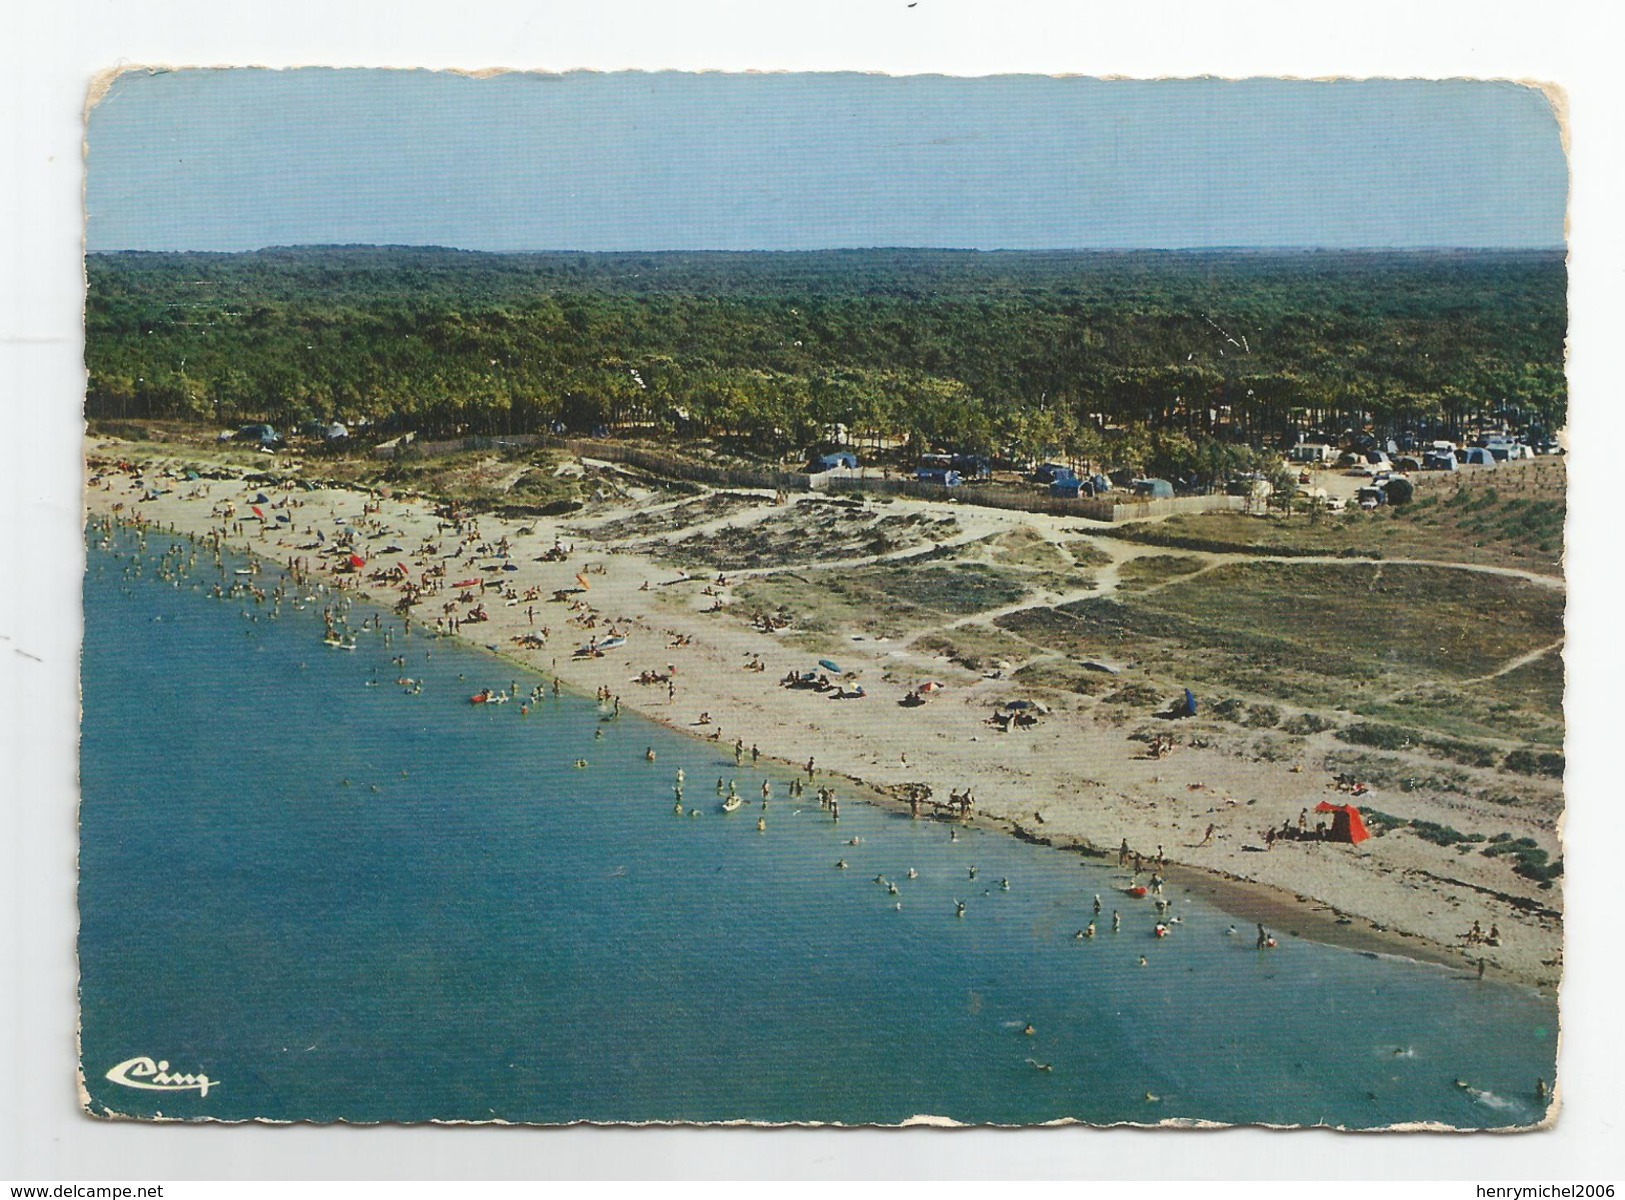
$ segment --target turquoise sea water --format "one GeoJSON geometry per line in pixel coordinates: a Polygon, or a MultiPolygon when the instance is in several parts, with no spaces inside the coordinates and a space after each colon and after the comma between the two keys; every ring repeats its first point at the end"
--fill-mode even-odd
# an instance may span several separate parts
{"type": "Polygon", "coordinates": [[[538,683],[482,652],[419,636],[362,632],[352,653],[323,646],[321,601],[302,610],[207,594],[238,579],[203,550],[185,578],[160,579],[157,559],[177,538],[117,534],[109,551],[93,532],[87,580],[83,684],[81,910],[83,1069],[93,1111],[232,1119],[897,1122],[926,1113],[974,1123],[1199,1120],[1377,1126],[1422,1120],[1469,1126],[1530,1124],[1542,1115],[1534,1080],[1553,1077],[1558,1016],[1549,998],[1449,970],[1290,940],[1271,953],[1255,950],[1250,926],[1176,890],[1174,936],[1155,940],[1151,905],[1116,893],[1117,872],[1007,837],[910,820],[845,797],[837,823],[808,795],[787,799],[788,769],[735,768],[731,754],[565,693],[521,717],[518,705],[469,706],[476,689],[538,683]],[[207,1091],[146,1091],[107,1080],[108,1070],[138,1055],[219,1081],[207,1091]],[[746,807],[722,815],[716,779],[736,779],[746,807]],[[672,786],[679,766],[698,818],[674,816],[672,786]],[[1079,942],[1095,892],[1106,904],[1099,937],[1079,942]],[[773,783],[765,833],[757,832],[762,779],[773,783]],[[397,654],[424,691],[405,694],[397,654]]]}

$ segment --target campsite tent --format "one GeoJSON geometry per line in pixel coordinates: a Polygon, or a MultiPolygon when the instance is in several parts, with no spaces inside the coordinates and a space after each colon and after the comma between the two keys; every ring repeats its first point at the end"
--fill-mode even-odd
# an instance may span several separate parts
{"type": "Polygon", "coordinates": [[[816,457],[809,465],[810,473],[819,473],[840,468],[856,469],[859,465],[857,456],[850,452],[843,451],[824,454],[816,457]]]}
{"type": "Polygon", "coordinates": [[[1134,481],[1134,487],[1137,494],[1142,497],[1150,499],[1172,498],[1174,494],[1173,484],[1166,480],[1155,478],[1143,478],[1134,481]]]}
{"type": "Polygon", "coordinates": [[[1415,486],[1409,479],[1403,476],[1395,476],[1380,485],[1389,505],[1401,505],[1410,503],[1415,494],[1415,486]]]}
{"type": "Polygon", "coordinates": [[[1316,805],[1316,813],[1331,813],[1333,819],[1328,839],[1357,845],[1371,836],[1364,823],[1358,808],[1352,805],[1336,805],[1323,801],[1316,805]]]}
{"type": "Polygon", "coordinates": [[[1461,461],[1466,465],[1493,467],[1497,466],[1497,461],[1491,451],[1485,448],[1471,447],[1464,451],[1461,461]]]}

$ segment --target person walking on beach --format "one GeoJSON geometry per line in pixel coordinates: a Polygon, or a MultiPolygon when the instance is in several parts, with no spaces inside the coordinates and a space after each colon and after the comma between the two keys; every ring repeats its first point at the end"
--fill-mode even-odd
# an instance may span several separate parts
{"type": "Polygon", "coordinates": [[[1206,846],[1212,843],[1216,827],[1212,822],[1207,827],[1204,837],[1199,845],[1206,846]]]}
{"type": "Polygon", "coordinates": [[[1118,863],[1119,867],[1126,866],[1129,860],[1131,852],[1126,836],[1121,843],[1118,854],[1118,863]]]}
{"type": "Polygon", "coordinates": [[[807,761],[805,769],[809,780],[813,778],[814,774],[814,757],[809,757],[807,761]]]}
{"type": "Polygon", "coordinates": [[[1270,939],[1264,927],[1260,922],[1257,926],[1257,933],[1256,948],[1263,949],[1269,945],[1270,939]]]}
{"type": "Polygon", "coordinates": [[[759,761],[760,753],[758,746],[753,743],[750,750],[750,753],[753,765],[754,765],[759,761]]]}
{"type": "Polygon", "coordinates": [[[734,758],[736,766],[742,763],[744,745],[742,739],[736,739],[734,746],[734,758]]]}

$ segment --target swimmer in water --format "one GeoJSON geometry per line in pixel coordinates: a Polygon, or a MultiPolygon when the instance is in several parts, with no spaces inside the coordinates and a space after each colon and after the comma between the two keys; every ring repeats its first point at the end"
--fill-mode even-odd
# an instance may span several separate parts
{"type": "Polygon", "coordinates": [[[1121,922],[1121,918],[1118,911],[1114,909],[1112,916],[1112,930],[1114,933],[1120,931],[1121,922]]]}
{"type": "Polygon", "coordinates": [[[956,901],[956,916],[961,918],[965,915],[966,907],[963,901],[956,901]]]}
{"type": "Polygon", "coordinates": [[[1010,890],[1010,885],[1007,878],[1001,878],[1000,885],[1000,889],[1004,891],[1010,890]]]}
{"type": "Polygon", "coordinates": [[[1144,967],[1149,965],[1147,957],[1144,955],[1139,956],[1139,966],[1144,967]]]}
{"type": "Polygon", "coordinates": [[[848,869],[848,864],[845,859],[840,859],[835,865],[837,869],[848,869]]]}
{"type": "Polygon", "coordinates": [[[910,868],[907,873],[907,878],[911,880],[918,878],[918,873],[916,869],[910,868]]]}
{"type": "Polygon", "coordinates": [[[652,747],[646,749],[645,755],[646,761],[651,762],[651,763],[656,761],[656,753],[652,747]]]}
{"type": "Polygon", "coordinates": [[[766,825],[765,818],[758,818],[757,827],[758,832],[766,832],[766,825]]]}
{"type": "Polygon", "coordinates": [[[1083,932],[1083,936],[1087,938],[1092,938],[1096,936],[1096,924],[1092,919],[1083,932]]]}
{"type": "Polygon", "coordinates": [[[1023,1030],[1024,1036],[1033,1036],[1037,1033],[1035,1027],[1030,1023],[1028,1023],[1023,1030]]]}

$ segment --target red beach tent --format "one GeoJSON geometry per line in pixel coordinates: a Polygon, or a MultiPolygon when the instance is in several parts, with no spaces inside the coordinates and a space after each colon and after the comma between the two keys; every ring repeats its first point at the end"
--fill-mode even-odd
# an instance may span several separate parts
{"type": "Polygon", "coordinates": [[[1358,808],[1352,805],[1336,805],[1323,801],[1316,806],[1316,812],[1333,814],[1332,828],[1329,834],[1329,840],[1358,844],[1371,836],[1364,823],[1358,808]]]}

